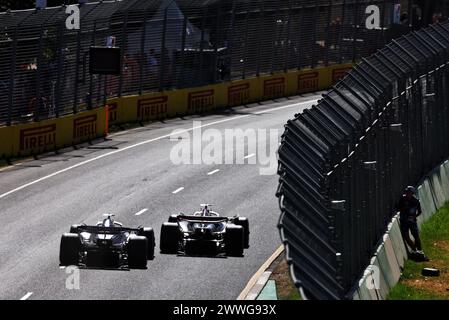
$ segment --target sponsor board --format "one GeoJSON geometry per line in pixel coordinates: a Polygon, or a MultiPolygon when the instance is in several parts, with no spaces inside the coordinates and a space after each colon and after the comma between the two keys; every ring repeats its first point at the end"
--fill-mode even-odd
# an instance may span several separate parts
{"type": "Polygon", "coordinates": [[[210,90],[205,90],[192,92],[188,94],[188,111],[195,113],[200,113],[214,109],[215,105],[215,89],[208,89],[210,90]]]}
{"type": "Polygon", "coordinates": [[[147,98],[138,100],[137,105],[137,113],[138,121],[147,121],[153,119],[159,119],[167,117],[168,109],[168,96],[158,96],[160,97],[147,98]]]}
{"type": "Polygon", "coordinates": [[[109,114],[108,116],[109,124],[113,124],[117,122],[118,118],[118,103],[116,102],[114,103],[108,104],[108,110],[109,114]]]}
{"type": "Polygon", "coordinates": [[[228,106],[234,106],[243,105],[250,101],[250,83],[242,83],[244,84],[233,85],[228,87],[228,106]]]}
{"type": "Polygon", "coordinates": [[[319,71],[314,71],[305,73],[298,75],[298,93],[306,93],[315,91],[319,90],[319,71]]]}
{"type": "Polygon", "coordinates": [[[344,78],[348,71],[349,71],[353,68],[349,66],[347,67],[337,68],[332,70],[332,84],[336,84],[339,81],[344,78]]]}
{"type": "Polygon", "coordinates": [[[280,77],[278,78],[274,78],[266,80],[263,81],[263,98],[266,99],[270,99],[277,98],[285,96],[286,84],[285,78],[284,77],[280,77]]]}
{"type": "Polygon", "coordinates": [[[98,120],[97,114],[91,114],[93,115],[84,116],[73,119],[73,137],[74,141],[84,140],[89,139],[94,139],[97,135],[97,118],[98,120]]]}
{"type": "Polygon", "coordinates": [[[38,127],[26,129],[20,129],[19,138],[19,152],[30,152],[48,150],[56,148],[56,124],[52,124],[50,125],[38,126],[38,127]]]}

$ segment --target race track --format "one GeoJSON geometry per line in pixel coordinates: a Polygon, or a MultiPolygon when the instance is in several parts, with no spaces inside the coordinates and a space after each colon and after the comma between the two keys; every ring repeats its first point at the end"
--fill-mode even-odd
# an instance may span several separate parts
{"type": "Polygon", "coordinates": [[[251,277],[281,244],[277,227],[279,211],[275,194],[278,182],[278,175],[259,175],[259,165],[172,165],[170,153],[175,143],[168,138],[174,129],[192,129],[193,121],[201,121],[205,129],[214,128],[222,132],[226,129],[278,129],[282,135],[284,123],[295,114],[312,105],[320,96],[309,96],[236,108],[219,114],[165,121],[113,135],[106,141],[74,150],[66,150],[57,155],[51,154],[0,171],[0,299],[18,299],[25,297],[29,299],[236,299],[251,277]],[[61,233],[68,232],[71,224],[83,222],[94,225],[104,213],[115,213],[117,220],[130,227],[142,225],[154,228],[157,243],[155,259],[148,262],[148,270],[115,271],[103,270],[80,270],[80,290],[66,290],[67,271],[59,267],[58,255],[61,233]],[[213,209],[224,215],[238,214],[250,218],[250,247],[242,258],[211,258],[164,255],[159,254],[160,225],[172,214],[180,212],[191,213],[203,202],[214,203],[213,209]]]}

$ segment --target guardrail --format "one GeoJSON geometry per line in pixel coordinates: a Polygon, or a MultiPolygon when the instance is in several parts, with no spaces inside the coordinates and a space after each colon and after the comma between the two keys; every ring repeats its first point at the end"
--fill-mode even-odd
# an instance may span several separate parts
{"type": "Polygon", "coordinates": [[[281,237],[285,246],[292,277],[304,297],[315,299],[350,299],[349,291],[368,265],[395,211],[394,207],[405,186],[417,184],[425,174],[449,156],[449,21],[404,36],[392,42],[373,56],[363,60],[314,107],[288,121],[279,151],[279,170],[280,182],[277,194],[282,212],[279,225],[281,237]]]}
{"type": "Polygon", "coordinates": [[[85,4],[80,7],[80,30],[66,28],[66,7],[0,13],[0,125],[24,123],[59,117],[104,106],[106,99],[123,96],[202,86],[217,83],[275,73],[352,62],[372,53],[398,32],[409,30],[409,26],[393,25],[396,0],[317,0],[221,0],[215,1],[184,0],[106,1],[85,4]],[[106,45],[106,38],[114,36],[116,45],[123,48],[122,61],[122,74],[118,76],[97,76],[88,74],[89,57],[88,50],[91,45],[106,45]],[[376,5],[379,10],[379,27],[372,30],[365,29],[365,21],[370,16],[366,12],[367,5],[376,5]]]}

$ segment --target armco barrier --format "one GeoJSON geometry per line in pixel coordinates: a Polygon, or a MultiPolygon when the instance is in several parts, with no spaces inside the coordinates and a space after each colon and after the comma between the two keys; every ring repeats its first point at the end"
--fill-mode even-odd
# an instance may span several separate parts
{"type": "MultiPolygon", "coordinates": [[[[402,269],[404,265],[401,261],[405,261],[407,254],[404,242],[401,235],[398,222],[398,215],[392,219],[391,227],[385,235],[382,242],[379,246],[370,264],[365,271],[365,274],[372,270],[373,266],[380,267],[381,271],[379,286],[378,290],[379,296],[369,295],[364,295],[363,300],[373,300],[386,299],[388,293],[398,282],[400,278],[402,269]],[[390,239],[396,239],[391,242],[390,239]]],[[[437,193],[436,188],[440,194],[442,206],[449,200],[449,192],[441,192],[440,185],[428,183],[439,178],[441,170],[445,168],[447,164],[447,160],[445,163],[435,168],[420,184],[419,190],[423,190],[427,189],[425,193],[437,193]]],[[[363,281],[359,281],[357,288],[353,289],[352,299],[360,299],[360,292],[366,292],[368,289],[363,281]]],[[[431,217],[436,211],[436,209],[431,209],[435,211],[428,211],[418,222],[420,226],[431,217]]],[[[420,198],[421,203],[425,203],[427,199],[420,198]]],[[[420,196],[425,195],[421,191],[420,196]]],[[[434,208],[440,207],[428,206],[434,208]]]]}
{"type": "Polygon", "coordinates": [[[105,109],[101,108],[75,115],[33,123],[0,128],[0,135],[2,138],[0,141],[0,156],[6,158],[14,156],[24,156],[33,155],[49,151],[54,151],[60,148],[74,145],[97,138],[105,136],[106,132],[106,116],[105,109]]]}
{"type": "MultiPolygon", "coordinates": [[[[449,65],[449,20],[396,39],[377,53],[358,64],[314,106],[287,122],[279,150],[279,186],[277,191],[281,212],[279,226],[281,238],[289,255],[287,260],[293,267],[292,278],[305,299],[351,299],[353,295],[351,291],[380,245],[405,187],[417,184],[427,172],[449,156],[449,65]]],[[[444,202],[442,177],[437,175],[419,187],[424,213],[419,221],[426,219],[444,202]]],[[[394,250],[402,254],[395,236],[391,235],[394,250]]],[[[375,293],[382,299],[388,291],[385,286],[375,293]]],[[[374,294],[361,290],[358,297],[374,294]]],[[[394,222],[392,230],[399,231],[394,222]]],[[[381,263],[386,259],[382,253],[381,263]]]]}

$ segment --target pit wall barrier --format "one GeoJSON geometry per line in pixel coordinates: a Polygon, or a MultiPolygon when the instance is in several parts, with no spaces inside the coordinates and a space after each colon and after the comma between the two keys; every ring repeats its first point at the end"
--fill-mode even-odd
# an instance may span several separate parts
{"type": "MultiPolygon", "coordinates": [[[[408,253],[401,235],[399,224],[399,213],[391,221],[381,243],[376,251],[358,284],[357,288],[353,290],[352,297],[355,300],[385,300],[389,292],[399,281],[405,262],[408,257],[408,253]]],[[[432,171],[422,182],[418,188],[418,194],[422,208],[422,214],[418,219],[419,226],[429,219],[436,211],[449,201],[449,161],[445,161],[444,163],[432,171]]]]}
{"type": "Polygon", "coordinates": [[[33,123],[4,127],[0,127],[0,158],[19,157],[39,154],[45,152],[53,151],[78,144],[98,138],[106,136],[106,110],[101,108],[73,115],[33,123]]]}
{"type": "Polygon", "coordinates": [[[112,99],[108,101],[110,125],[114,125],[133,122],[144,122],[194,114],[211,112],[225,108],[306,93],[327,89],[337,82],[352,68],[352,64],[343,64],[334,66],[283,73],[217,84],[195,88],[165,91],[154,93],[112,99]]]}
{"type": "Polygon", "coordinates": [[[6,127],[0,127],[0,159],[33,155],[54,150],[92,140],[107,135],[109,126],[127,123],[152,121],[188,115],[207,113],[225,108],[328,89],[337,82],[352,68],[352,64],[341,64],[332,66],[277,74],[217,84],[196,88],[166,91],[154,93],[116,98],[108,100],[107,107],[64,117],[27,124],[23,124],[6,127]]]}

